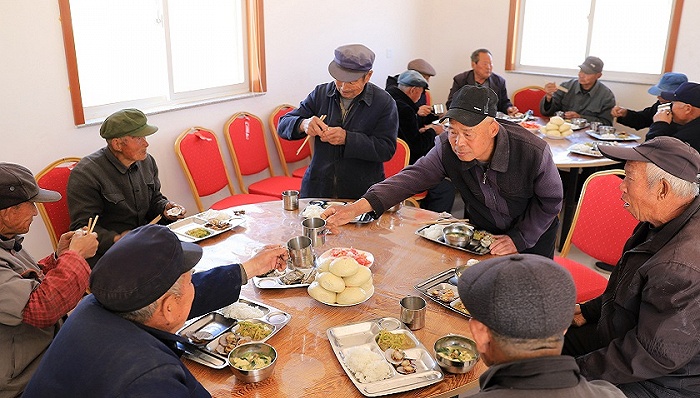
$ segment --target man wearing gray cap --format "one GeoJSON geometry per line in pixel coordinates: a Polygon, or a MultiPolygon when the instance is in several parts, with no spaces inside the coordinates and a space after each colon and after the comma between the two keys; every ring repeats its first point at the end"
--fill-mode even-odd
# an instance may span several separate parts
{"type": "Polygon", "coordinates": [[[238,300],[241,287],[250,277],[286,267],[286,249],[281,246],[267,246],[246,262],[221,266],[204,272],[191,272],[202,256],[202,247],[192,243],[180,242],[175,234],[166,227],[158,225],[148,225],[138,228],[125,235],[99,260],[90,277],[91,294],[82,301],[71,315],[42,360],[36,375],[27,387],[24,397],[210,397],[210,395],[189,371],[179,357],[184,350],[193,349],[188,339],[175,333],[183,326],[186,320],[226,306],[238,300]]]}
{"type": "Polygon", "coordinates": [[[395,152],[398,127],[398,117],[395,103],[389,94],[370,82],[375,54],[368,48],[360,44],[338,46],[328,67],[329,72],[336,81],[318,85],[297,108],[280,119],[278,133],[283,139],[298,140],[313,136],[314,151],[311,162],[303,178],[300,193],[302,197],[336,198],[357,199],[373,184],[384,179],[383,163],[391,158],[395,152]]]}
{"type": "Polygon", "coordinates": [[[617,118],[617,123],[639,130],[650,127],[654,121],[653,119],[657,112],[659,105],[671,102],[661,97],[661,93],[665,91],[673,92],[683,83],[688,81],[687,76],[681,73],[669,72],[663,75],[658,83],[648,89],[648,93],[656,97],[657,101],[652,105],[640,111],[633,111],[617,105],[612,108],[611,115],[617,118]]]}
{"type": "MultiPolygon", "coordinates": [[[[434,114],[431,106],[428,102],[427,94],[428,92],[427,88],[416,103],[418,107],[417,113],[419,118],[419,123],[422,125],[426,125],[438,119],[439,115],[434,114]]],[[[407,65],[407,70],[417,71],[429,84],[430,78],[436,75],[436,72],[432,65],[423,59],[418,58],[410,61],[407,65]]],[[[391,87],[397,87],[399,75],[387,76],[385,88],[388,92],[391,87]]]]}
{"type": "Polygon", "coordinates": [[[147,117],[138,109],[123,109],[107,117],[100,128],[100,135],[108,142],[105,147],[85,157],[75,166],[70,175],[67,188],[68,204],[71,221],[71,228],[78,228],[87,225],[89,219],[99,215],[99,221],[94,228],[100,243],[96,256],[88,261],[91,268],[105,252],[128,231],[149,222],[157,217],[165,224],[185,216],[185,208],[169,201],[162,193],[155,159],[147,151],[148,144],[146,137],[156,132],[158,128],[147,123],[147,117]]]}
{"type": "Polygon", "coordinates": [[[498,96],[489,88],[468,85],[459,90],[444,118],[449,120],[446,134],[439,135],[433,148],[423,157],[397,174],[371,187],[360,200],[346,206],[331,206],[322,213],[331,228],[350,222],[359,214],[372,211],[379,215],[392,206],[441,182],[445,177],[449,177],[465,202],[465,217],[478,228],[495,234],[490,248],[491,254],[502,255],[518,252],[538,254],[552,258],[563,194],[562,183],[547,143],[532,134],[517,124],[495,119],[498,96]]]}
{"type": "Polygon", "coordinates": [[[603,379],[615,384],[629,397],[696,397],[700,396],[700,290],[700,246],[697,241],[700,234],[700,154],[686,143],[671,137],[658,137],[635,147],[600,147],[602,154],[612,159],[625,162],[626,175],[620,186],[625,207],[640,222],[625,245],[621,259],[613,270],[606,289],[602,296],[576,307],[573,322],[566,335],[564,354],[576,356],[583,375],[589,379],[603,379]]]}
{"type": "Polygon", "coordinates": [[[601,380],[589,381],[582,377],[574,358],[561,355],[565,331],[570,322],[575,303],[575,285],[569,272],[553,261],[540,256],[519,254],[486,260],[474,265],[463,272],[458,281],[459,297],[472,318],[469,322],[469,328],[481,358],[489,368],[479,379],[481,391],[473,397],[597,398],[610,397],[625,397],[613,384],[601,380]]]}
{"type": "Polygon", "coordinates": [[[544,89],[546,93],[540,103],[540,112],[545,116],[551,116],[560,111],[564,112],[565,119],[584,118],[591,122],[599,122],[605,125],[612,125],[611,112],[615,104],[615,97],[611,90],[599,81],[602,76],[603,62],[600,58],[589,55],[579,67],[578,79],[572,79],[558,85],[552,82],[545,84],[544,89]]]}
{"type": "Polygon", "coordinates": [[[40,188],[30,170],[23,166],[11,163],[0,163],[0,353],[0,397],[14,397],[19,396],[38,366],[44,352],[63,323],[62,319],[82,298],[87,287],[90,270],[85,258],[93,257],[98,245],[95,233],[88,234],[85,230],[71,231],[61,235],[56,252],[37,262],[22,246],[24,235],[28,232],[33,219],[38,213],[35,203],[55,202],[61,199],[61,194],[40,188]]]}

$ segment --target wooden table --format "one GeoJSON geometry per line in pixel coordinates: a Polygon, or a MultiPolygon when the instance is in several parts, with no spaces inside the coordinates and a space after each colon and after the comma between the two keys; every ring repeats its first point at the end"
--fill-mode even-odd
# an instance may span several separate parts
{"type": "MultiPolygon", "coordinates": [[[[278,350],[278,361],[271,377],[259,383],[251,384],[238,383],[229,369],[215,370],[185,359],[185,363],[194,375],[214,397],[362,397],[335,357],[325,331],[332,327],[383,317],[399,317],[399,299],[407,295],[420,295],[412,286],[439,272],[464,264],[471,258],[485,259],[491,256],[477,256],[432,242],[415,235],[415,231],[427,223],[436,220],[437,213],[405,206],[396,213],[386,213],[379,219],[368,224],[343,226],[339,235],[329,235],[324,245],[316,248],[317,255],[333,247],[352,247],[368,251],[374,255],[373,276],[375,293],[368,301],[352,307],[332,307],[316,301],[309,296],[305,288],[281,289],[258,289],[250,281],[242,290],[242,296],[268,304],[290,313],[292,317],[289,323],[267,342],[278,350]]],[[[298,211],[283,211],[281,200],[240,207],[246,210],[246,223],[228,233],[203,241],[205,255],[197,269],[207,268],[226,260],[236,262],[249,258],[255,249],[269,243],[284,243],[290,238],[301,234],[301,218],[298,211]]],[[[438,337],[453,333],[469,336],[468,319],[428,300],[426,326],[413,333],[430,352],[438,337]]],[[[487,367],[480,361],[470,373],[459,375],[445,374],[444,381],[392,397],[449,397],[478,387],[478,378],[487,367]]],[[[302,210],[307,201],[302,200],[300,206],[302,210]]]]}

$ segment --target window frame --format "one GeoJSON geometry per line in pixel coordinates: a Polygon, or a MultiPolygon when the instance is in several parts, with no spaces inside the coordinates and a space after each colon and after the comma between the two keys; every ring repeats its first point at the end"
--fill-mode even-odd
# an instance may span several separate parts
{"type": "MultiPolygon", "coordinates": [[[[185,103],[172,104],[168,105],[166,111],[178,109],[202,103],[215,103],[267,92],[266,72],[263,0],[242,0],[246,8],[245,16],[246,26],[246,40],[248,56],[247,64],[248,92],[240,94],[192,101],[185,103]]],[[[70,94],[75,126],[86,125],[85,114],[80,87],[80,82],[70,7],[70,0],[58,0],[66,60],[70,94]]]]}

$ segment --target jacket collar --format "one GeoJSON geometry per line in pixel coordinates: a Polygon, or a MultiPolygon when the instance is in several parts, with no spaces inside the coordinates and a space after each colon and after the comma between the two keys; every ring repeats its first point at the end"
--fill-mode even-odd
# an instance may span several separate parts
{"type": "Polygon", "coordinates": [[[0,235],[0,248],[4,249],[8,251],[13,251],[18,252],[21,250],[24,237],[24,235],[17,235],[12,238],[6,238],[0,235]]]}
{"type": "Polygon", "coordinates": [[[417,112],[419,108],[419,106],[404,92],[397,86],[392,86],[387,89],[387,93],[388,92],[393,96],[397,96],[404,100],[405,103],[410,105],[413,110],[417,112]]]}
{"type": "Polygon", "coordinates": [[[107,145],[102,150],[105,155],[107,159],[121,174],[125,174],[132,168],[137,169],[140,162],[136,162],[129,167],[127,167],[122,163],[117,158],[107,145]]]}
{"type": "Polygon", "coordinates": [[[508,171],[508,167],[510,158],[510,143],[508,137],[508,132],[498,120],[494,121],[499,124],[499,130],[495,138],[494,152],[491,159],[489,168],[497,172],[504,173],[508,171]]]}
{"type": "Polygon", "coordinates": [[[529,390],[570,388],[578,385],[581,379],[580,370],[573,357],[567,356],[557,356],[553,357],[544,357],[521,360],[492,366],[481,376],[479,382],[482,391],[492,389],[510,389],[529,390]]]}
{"type": "MultiPolygon", "coordinates": [[[[700,196],[697,196],[691,203],[685,211],[679,216],[660,227],[659,232],[650,240],[641,244],[635,248],[632,248],[636,251],[641,251],[655,253],[662,249],[678,232],[700,209],[700,196]]],[[[647,231],[651,226],[648,222],[644,222],[637,227],[633,236],[636,235],[637,231],[647,231]]]]}

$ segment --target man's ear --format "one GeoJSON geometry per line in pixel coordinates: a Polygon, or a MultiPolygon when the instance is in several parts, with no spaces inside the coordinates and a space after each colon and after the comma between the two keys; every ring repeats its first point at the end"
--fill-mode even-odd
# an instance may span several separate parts
{"type": "Polygon", "coordinates": [[[477,350],[480,352],[486,352],[490,343],[491,337],[488,327],[479,321],[472,318],[469,321],[469,327],[473,338],[477,345],[477,350]]]}
{"type": "Polygon", "coordinates": [[[176,302],[177,296],[173,294],[169,294],[162,298],[159,306],[156,311],[167,323],[169,325],[177,321],[177,312],[174,310],[180,305],[176,302]]]}

